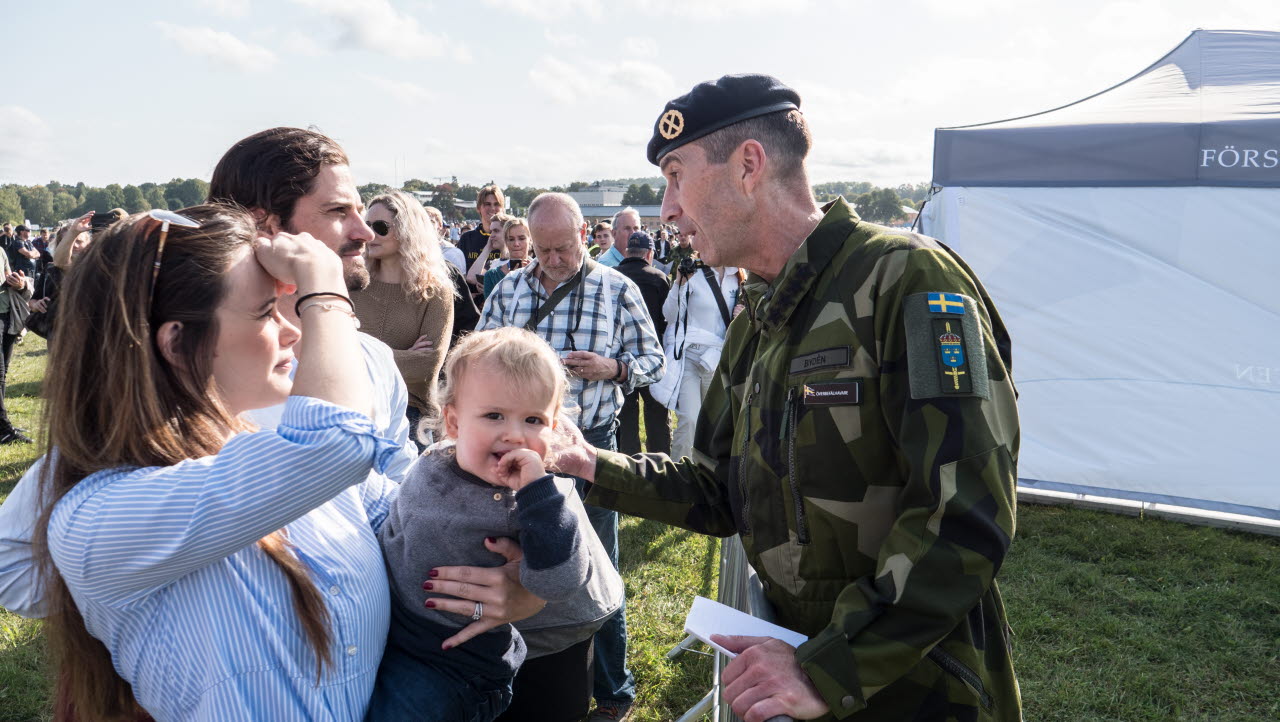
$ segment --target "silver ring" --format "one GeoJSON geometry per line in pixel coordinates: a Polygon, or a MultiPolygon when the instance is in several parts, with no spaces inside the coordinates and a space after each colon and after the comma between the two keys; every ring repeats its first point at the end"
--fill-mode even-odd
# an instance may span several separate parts
{"type": "Polygon", "coordinates": [[[471,618],[474,621],[478,621],[482,618],[483,614],[483,606],[481,602],[476,602],[473,614],[471,618]]]}

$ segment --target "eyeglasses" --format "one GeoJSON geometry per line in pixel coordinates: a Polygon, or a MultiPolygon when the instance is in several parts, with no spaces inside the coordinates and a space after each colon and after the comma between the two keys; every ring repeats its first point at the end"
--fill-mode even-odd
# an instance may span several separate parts
{"type": "Polygon", "coordinates": [[[380,220],[375,220],[368,224],[375,234],[381,237],[387,236],[390,231],[390,226],[386,221],[380,220]]]}
{"type": "Polygon", "coordinates": [[[161,222],[159,239],[153,268],[153,272],[148,301],[148,309],[152,305],[161,265],[162,257],[167,240],[170,224],[186,228],[199,228],[201,224],[196,221],[175,213],[166,210],[152,209],[148,214],[150,218],[161,222]]]}

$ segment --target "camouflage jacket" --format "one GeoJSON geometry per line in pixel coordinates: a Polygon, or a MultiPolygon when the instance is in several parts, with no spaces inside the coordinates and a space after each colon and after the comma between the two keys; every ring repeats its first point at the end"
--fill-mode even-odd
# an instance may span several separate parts
{"type": "Polygon", "coordinates": [[[691,246],[683,246],[672,243],[670,251],[666,258],[660,259],[664,264],[669,264],[668,276],[674,280],[676,276],[679,266],[682,260],[692,257],[694,252],[691,246]]]}
{"type": "Polygon", "coordinates": [[[838,719],[868,720],[1018,720],[1021,714],[1003,606],[994,579],[1014,534],[1016,460],[1019,437],[1008,335],[986,292],[962,259],[935,240],[862,222],[842,198],[825,207],[825,217],[770,285],[754,275],[743,289],[748,310],[734,320],[696,428],[692,460],[601,452],[588,502],[714,535],[739,534],[782,624],[810,636],[796,656],[838,719]]]}

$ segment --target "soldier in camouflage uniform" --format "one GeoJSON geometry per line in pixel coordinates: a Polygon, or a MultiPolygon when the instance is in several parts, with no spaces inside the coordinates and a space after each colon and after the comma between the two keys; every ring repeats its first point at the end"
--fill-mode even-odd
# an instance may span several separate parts
{"type": "Polygon", "coordinates": [[[681,262],[694,256],[694,250],[691,244],[680,241],[671,244],[671,248],[669,253],[663,262],[668,265],[668,276],[673,280],[676,278],[681,262]]]}
{"type": "Polygon", "coordinates": [[[782,624],[811,637],[798,648],[762,638],[725,638],[726,646],[741,653],[725,668],[723,697],[750,722],[785,713],[800,719],[909,720],[1019,720],[1020,698],[1010,656],[1010,634],[995,577],[1014,533],[1016,461],[1019,437],[1008,335],[986,291],[963,260],[936,240],[862,222],[843,198],[817,209],[802,164],[810,143],[796,93],[768,76],[726,76],[668,104],[648,151],[669,181],[662,216],[695,233],[695,246],[708,264],[734,263],[754,271],[744,289],[746,307],[728,331],[720,368],[701,409],[691,458],[675,461],[661,455],[629,456],[577,446],[561,463],[595,482],[587,502],[713,535],[739,535],[782,624]],[[750,218],[723,218],[727,208],[746,208],[723,195],[737,193],[758,205],[750,218]],[[716,226],[760,235],[753,239],[717,232],[716,226]]]}

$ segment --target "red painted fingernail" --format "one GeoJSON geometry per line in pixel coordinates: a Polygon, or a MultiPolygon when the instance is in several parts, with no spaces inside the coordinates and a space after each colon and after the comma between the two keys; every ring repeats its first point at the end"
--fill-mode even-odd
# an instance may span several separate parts
{"type": "Polygon", "coordinates": [[[435,587],[433,587],[433,583],[429,581],[425,582],[424,581],[423,588],[426,590],[431,590],[435,587]]]}
{"type": "Polygon", "coordinates": [[[491,543],[496,543],[496,538],[494,537],[486,537],[486,540],[491,543]]]}
{"type": "Polygon", "coordinates": [[[447,644],[443,644],[445,645],[442,645],[442,650],[448,650],[452,648],[452,645],[447,644]]]}
{"type": "Polygon", "coordinates": [[[426,600],[425,605],[426,607],[431,608],[435,608],[436,605],[434,600],[426,600]]]}
{"type": "Polygon", "coordinates": [[[429,571],[429,577],[434,578],[438,576],[438,570],[434,569],[433,569],[429,571]]]}

